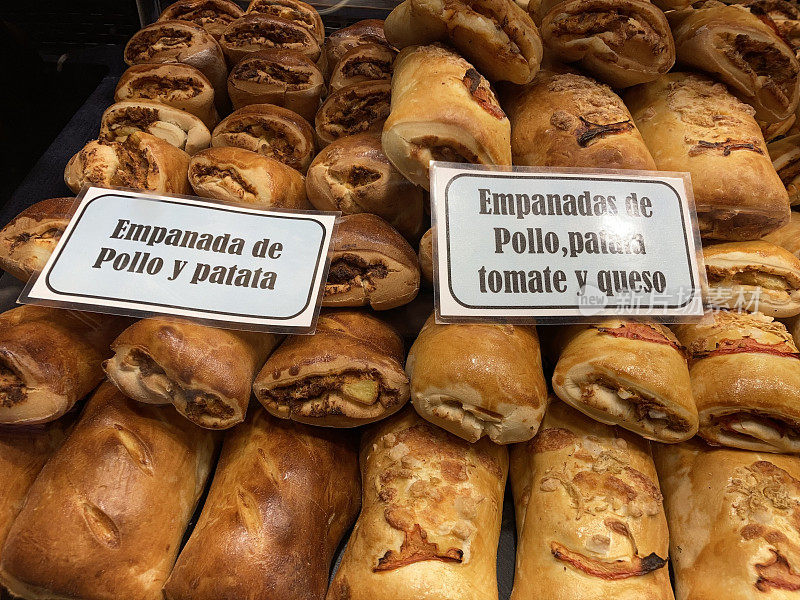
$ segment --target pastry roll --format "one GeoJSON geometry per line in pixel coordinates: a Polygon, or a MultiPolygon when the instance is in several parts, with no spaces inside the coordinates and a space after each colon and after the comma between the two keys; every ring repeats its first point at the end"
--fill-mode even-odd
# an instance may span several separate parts
{"type": "Polygon", "coordinates": [[[366,213],[341,216],[332,241],[331,263],[323,293],[322,305],[326,307],[352,307],[368,305],[375,310],[386,310],[406,304],[413,300],[419,291],[420,273],[416,255],[407,241],[390,225],[378,216],[366,213]]]}
{"type": "Polygon", "coordinates": [[[800,538],[796,524],[800,497],[800,467],[796,458],[762,453],[710,448],[698,440],[681,444],[655,447],[654,453],[665,504],[670,533],[670,542],[677,600],[705,600],[715,598],[730,600],[792,600],[800,589],[800,538]]]}
{"type": "Polygon", "coordinates": [[[259,407],[250,413],[245,424],[238,427],[226,437],[212,484],[201,515],[164,588],[166,600],[218,600],[222,598],[272,598],[283,600],[324,600],[331,562],[341,539],[357,517],[361,496],[357,449],[354,438],[346,432],[311,427],[274,418],[259,407]]]}
{"type": "Polygon", "coordinates": [[[410,182],[397,171],[384,153],[379,136],[374,134],[358,134],[337,139],[321,151],[314,159],[308,171],[306,185],[309,200],[316,209],[324,211],[340,211],[346,215],[364,213],[372,213],[381,217],[388,222],[410,241],[416,241],[421,233],[424,219],[423,194],[421,189],[410,182]]]}
{"type": "Polygon", "coordinates": [[[402,368],[403,342],[395,330],[376,317],[364,312],[340,310],[324,312],[320,315],[314,335],[291,336],[269,357],[254,383],[254,394],[270,413],[281,418],[317,425],[336,427],[352,427],[382,419],[398,411],[409,399],[408,379],[402,368]]]}
{"type": "Polygon", "coordinates": [[[201,27],[187,21],[175,20],[164,20],[144,27],[134,34],[124,49],[124,59],[129,66],[147,63],[184,63],[195,67],[201,71],[212,85],[215,91],[215,102],[218,109],[226,107],[226,84],[227,70],[222,50],[215,37],[201,27]]]}
{"type": "Polygon", "coordinates": [[[514,165],[537,166],[656,170],[653,159],[622,100],[607,86],[576,73],[544,69],[540,71],[530,84],[523,87],[509,86],[501,96],[511,124],[511,146],[514,165]]]}
{"type": "Polygon", "coordinates": [[[711,443],[763,452],[800,453],[800,406],[796,400],[800,391],[800,354],[791,336],[783,324],[759,313],[751,314],[722,311],[707,313],[699,323],[674,326],[675,333],[689,351],[691,385],[700,420],[699,435],[711,443]]]}
{"type": "Polygon", "coordinates": [[[239,109],[246,105],[267,103],[290,109],[309,121],[313,121],[325,88],[323,75],[317,66],[308,58],[295,52],[280,50],[270,50],[253,53],[232,68],[228,80],[228,91],[234,108],[239,109]]]}
{"type": "Polygon", "coordinates": [[[270,104],[254,104],[240,108],[227,117],[214,129],[210,144],[215,147],[232,146],[255,152],[276,160],[303,173],[307,171],[315,152],[314,132],[310,124],[298,114],[288,109],[270,104]]]}
{"type": "Polygon", "coordinates": [[[200,71],[191,65],[180,63],[166,64],[144,64],[131,66],[123,73],[117,85],[114,98],[116,102],[131,100],[149,100],[161,103],[193,114],[202,120],[210,130],[218,123],[218,116],[214,102],[214,89],[207,77],[200,71]]]}
{"type": "Polygon", "coordinates": [[[265,208],[278,208],[305,209],[309,207],[306,197],[304,179],[299,172],[274,159],[241,148],[231,147],[214,147],[202,151],[193,156],[189,168],[189,179],[194,190],[198,196],[231,202],[250,204],[265,208]]]}
{"type": "Polygon", "coordinates": [[[593,76],[614,87],[625,87],[654,80],[669,71],[675,60],[675,47],[667,20],[662,11],[647,0],[565,0],[552,7],[542,19],[541,32],[546,46],[554,58],[564,62],[576,62],[593,76]]]}
{"type": "Polygon", "coordinates": [[[201,27],[218,39],[222,34],[227,25],[245,13],[235,2],[228,0],[178,0],[166,8],[160,15],[159,20],[181,20],[191,22],[201,27]]]}
{"type": "Polygon", "coordinates": [[[341,137],[366,132],[377,132],[381,130],[390,110],[391,85],[389,81],[380,80],[355,83],[340,89],[330,94],[318,111],[315,118],[315,128],[322,145],[326,145],[341,137]]]}
{"type": "MultiPolygon", "coordinates": [[[[774,20],[775,26],[782,39],[786,42],[793,52],[796,58],[800,59],[800,16],[790,19],[774,20]]],[[[789,4],[787,1],[781,4],[789,4]]],[[[793,4],[789,6],[796,8],[793,4]]]]}
{"type": "Polygon", "coordinates": [[[555,344],[562,348],[552,379],[553,390],[560,399],[594,419],[610,425],[618,425],[648,439],[671,443],[689,439],[697,432],[698,422],[697,410],[694,403],[686,358],[683,349],[673,333],[665,326],[655,323],[616,319],[608,319],[596,325],[574,326],[562,330],[555,344]]]}
{"type": "Polygon", "coordinates": [[[384,126],[382,140],[384,152],[400,172],[410,180],[425,189],[429,189],[429,161],[434,160],[480,164],[511,165],[510,124],[487,80],[467,61],[443,46],[433,45],[407,48],[401,51],[395,62],[392,89],[391,113],[384,126]]]}
{"type": "Polygon", "coordinates": [[[212,433],[194,426],[170,409],[142,405],[125,397],[108,382],[93,395],[71,435],[42,469],[7,537],[0,566],[0,580],[14,596],[29,598],[100,600],[161,600],[163,585],[176,558],[183,535],[202,492],[212,464],[214,441],[212,433]]]}
{"type": "Polygon", "coordinates": [[[431,285],[434,283],[433,266],[433,247],[432,249],[433,227],[423,234],[419,244],[418,257],[422,278],[431,285]]]}
{"type": "Polygon", "coordinates": [[[800,313],[800,259],[784,248],[765,241],[733,242],[706,246],[703,250],[708,286],[704,292],[708,303],[715,306],[761,313],[776,317],[790,317],[800,313]]]}
{"type": "Polygon", "coordinates": [[[763,135],[769,150],[770,143],[786,135],[793,127],[796,121],[796,114],[792,114],[786,119],[772,123],[767,123],[763,121],[759,120],[758,123],[763,135]]]}
{"type": "Polygon", "coordinates": [[[110,353],[108,345],[128,323],[126,319],[102,314],[78,312],[31,305],[23,305],[0,314],[0,425],[30,425],[49,422],[61,417],[94,388],[103,378],[101,363],[110,353]]]}
{"type": "Polygon", "coordinates": [[[790,220],[785,225],[762,238],[763,240],[780,246],[800,258],[800,213],[792,211],[790,216],[790,220]]]}
{"type": "Polygon", "coordinates": [[[313,6],[301,0],[251,0],[246,12],[248,14],[256,13],[274,16],[295,22],[307,28],[322,47],[325,37],[325,31],[321,16],[313,6]]]}
{"type": "Polygon", "coordinates": [[[64,178],[66,184],[76,195],[84,185],[103,187],[118,187],[177,194],[189,194],[190,190],[187,174],[190,157],[186,152],[163,140],[148,133],[133,131],[123,142],[95,140],[89,142],[71,158],[65,169],[64,178]]]}
{"type": "Polygon", "coordinates": [[[607,426],[587,418],[561,402],[555,401],[550,406],[537,436],[528,442],[511,448],[510,472],[517,519],[517,539],[516,566],[511,600],[526,600],[530,598],[553,598],[575,600],[673,600],[667,565],[669,536],[655,469],[648,442],[617,428],[607,426]]]}
{"type": "Polygon", "coordinates": [[[325,61],[329,70],[333,70],[344,55],[353,48],[365,44],[376,44],[390,47],[384,32],[384,21],[375,19],[366,19],[334,31],[325,41],[325,61]]]}
{"type": "Polygon", "coordinates": [[[43,268],[61,237],[72,215],[72,205],[76,199],[71,198],[51,198],[36,203],[24,210],[7,224],[0,232],[0,268],[24,282],[43,268]]]}
{"type": "Polygon", "coordinates": [[[800,204],[800,132],[782,138],[767,144],[767,148],[774,167],[788,194],[790,205],[794,206],[800,204]]]}
{"type": "Polygon", "coordinates": [[[266,333],[219,329],[184,320],[157,316],[139,321],[124,330],[111,345],[114,355],[102,365],[108,377],[126,396],[148,404],[173,404],[178,412],[198,426],[210,429],[227,429],[244,420],[251,394],[252,382],[269,354],[281,340],[278,336],[266,333]]]}
{"type": "Polygon", "coordinates": [[[320,57],[320,46],[314,34],[302,23],[265,14],[250,13],[236,20],[226,28],[220,39],[220,44],[231,65],[236,64],[248,55],[261,50],[278,49],[293,51],[303,55],[315,62],[320,57]]]}
{"type": "Polygon", "coordinates": [[[157,102],[137,100],[139,101],[124,101],[113,104],[104,112],[101,120],[99,140],[124,142],[130,134],[137,131],[149,133],[192,155],[211,144],[211,133],[200,118],[184,111],[157,102]]]}
{"type": "Polygon", "coordinates": [[[633,89],[626,94],[625,100],[659,170],[690,172],[700,234],[706,239],[734,240],[756,239],[783,225],[789,219],[789,206],[787,193],[770,160],[762,134],[753,116],[753,109],[732,96],[723,85],[699,75],[680,73],[671,73],[656,81],[633,89]]]}
{"type": "Polygon", "coordinates": [[[486,440],[470,444],[426,422],[410,409],[369,429],[361,441],[362,509],[326,598],[334,600],[497,600],[496,561],[508,460],[507,450],[486,440]]]}
{"type": "Polygon", "coordinates": [[[354,47],[344,54],[338,62],[332,72],[330,78],[330,91],[335,91],[352,84],[372,80],[391,80],[393,62],[397,54],[395,50],[382,44],[369,43],[354,47]]]}
{"type": "Polygon", "coordinates": [[[538,70],[542,59],[542,39],[536,26],[527,12],[510,0],[406,0],[391,12],[384,25],[387,39],[391,44],[399,48],[427,44],[438,41],[448,41],[483,74],[493,81],[502,80],[522,84],[530,82],[538,70]]]}

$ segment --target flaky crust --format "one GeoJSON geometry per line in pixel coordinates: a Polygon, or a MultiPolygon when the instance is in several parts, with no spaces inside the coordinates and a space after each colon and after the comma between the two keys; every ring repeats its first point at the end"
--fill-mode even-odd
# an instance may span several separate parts
{"type": "Polygon", "coordinates": [[[411,47],[402,50],[396,59],[392,87],[391,113],[384,126],[382,140],[384,152],[400,172],[410,180],[425,189],[429,189],[429,160],[442,160],[480,164],[511,165],[510,124],[488,83],[471,64],[441,45],[411,47]]]}
{"type": "Polygon", "coordinates": [[[228,0],[177,0],[162,11],[158,21],[178,19],[191,22],[202,27],[209,33],[218,39],[222,34],[227,25],[245,13],[235,2],[228,0]]]}
{"type": "Polygon", "coordinates": [[[789,206],[786,191],[771,162],[760,130],[753,116],[753,109],[729,94],[724,86],[698,74],[670,73],[654,82],[637,87],[626,94],[625,101],[652,155],[659,170],[690,172],[700,234],[706,239],[739,240],[756,239],[783,225],[789,219],[789,206]]]}
{"type": "Polygon", "coordinates": [[[668,518],[676,600],[712,600],[718,598],[733,600],[789,600],[797,596],[799,564],[797,518],[800,513],[800,469],[796,458],[752,452],[710,448],[698,440],[676,445],[655,447],[654,453],[668,518]]]}
{"type": "Polygon", "coordinates": [[[32,599],[65,600],[80,598],[87,600],[161,600],[161,588],[176,558],[182,536],[209,475],[214,447],[213,434],[196,427],[168,408],[147,407],[126,398],[110,384],[103,384],[93,396],[72,434],[44,467],[28,493],[26,503],[12,527],[3,550],[0,578],[13,594],[32,599]]]}
{"type": "Polygon", "coordinates": [[[792,253],[800,259],[800,213],[792,211],[789,220],[786,224],[770,233],[762,238],[763,240],[780,246],[792,253]]]}
{"type": "Polygon", "coordinates": [[[627,432],[604,425],[587,418],[561,402],[554,401],[550,406],[537,436],[529,442],[512,447],[510,472],[517,518],[518,536],[514,585],[510,600],[522,600],[537,597],[565,600],[599,600],[605,598],[620,600],[673,600],[667,563],[668,530],[655,470],[648,442],[627,432]]]}
{"type": "Polygon", "coordinates": [[[408,379],[402,368],[403,343],[396,331],[378,318],[367,313],[353,310],[326,311],[320,315],[315,334],[310,336],[291,336],[269,357],[253,385],[255,395],[270,413],[281,418],[323,426],[352,427],[382,419],[398,411],[409,399],[408,379]]]}
{"type": "Polygon", "coordinates": [[[576,73],[542,69],[530,84],[523,87],[507,86],[500,95],[511,124],[511,146],[514,165],[535,166],[556,166],[622,169],[656,170],[655,163],[622,100],[607,86],[576,73]]]}
{"type": "Polygon", "coordinates": [[[412,410],[408,410],[370,429],[362,438],[360,459],[363,495],[361,512],[326,598],[331,600],[497,600],[496,560],[508,459],[506,450],[485,439],[472,445],[424,421],[412,410]]]}
{"type": "Polygon", "coordinates": [[[164,588],[166,600],[218,600],[222,598],[274,598],[284,600],[322,600],[327,587],[330,564],[341,538],[356,518],[360,504],[360,483],[356,442],[350,434],[306,426],[274,418],[259,407],[251,411],[246,423],[231,432],[224,442],[220,459],[203,511],[164,588]]]}
{"type": "Polygon", "coordinates": [[[322,147],[342,137],[367,132],[380,132],[390,111],[391,84],[388,80],[366,80],[346,86],[330,94],[319,109],[315,117],[315,128],[322,147]]]}
{"type": "Polygon", "coordinates": [[[562,349],[553,374],[553,390],[560,399],[600,422],[625,428],[648,439],[666,442],[676,442],[691,438],[698,430],[698,417],[692,394],[688,368],[683,349],[669,329],[656,323],[617,319],[606,319],[597,324],[568,327],[560,332],[557,343],[562,349]]]}
{"type": "Polygon", "coordinates": [[[265,208],[271,207],[280,208],[305,209],[309,207],[305,193],[304,177],[300,173],[280,162],[257,153],[234,147],[216,147],[204,150],[193,156],[189,166],[189,180],[196,194],[200,196],[231,202],[251,204],[265,208]]]}
{"type": "Polygon", "coordinates": [[[393,63],[398,51],[383,44],[367,43],[352,48],[345,53],[337,63],[330,76],[330,91],[335,91],[351,84],[371,80],[390,80],[392,75],[393,63]]]}
{"type": "Polygon", "coordinates": [[[220,38],[220,44],[230,65],[234,65],[250,54],[261,50],[278,49],[293,51],[303,55],[313,61],[318,59],[321,51],[319,42],[314,34],[302,23],[269,14],[249,13],[231,23],[225,30],[220,38]]]}
{"type": "Polygon", "coordinates": [[[305,27],[310,31],[321,47],[325,38],[324,26],[321,17],[315,8],[302,0],[252,0],[247,9],[246,14],[257,13],[271,15],[293,21],[305,27]]]}
{"type": "Polygon", "coordinates": [[[542,371],[539,342],[535,327],[485,324],[437,324],[431,314],[411,348],[406,363],[406,371],[411,382],[412,403],[421,417],[473,443],[485,435],[495,443],[504,444],[526,441],[535,435],[547,406],[547,388],[542,371]]]}
{"type": "Polygon", "coordinates": [[[769,155],[775,169],[786,189],[790,205],[794,206],[800,204],[800,133],[786,136],[767,144],[769,155]]]}
{"type": "Polygon", "coordinates": [[[351,49],[362,44],[377,44],[390,47],[384,32],[384,21],[376,19],[366,19],[334,31],[325,41],[325,63],[329,72],[335,68],[341,58],[351,49]]]}

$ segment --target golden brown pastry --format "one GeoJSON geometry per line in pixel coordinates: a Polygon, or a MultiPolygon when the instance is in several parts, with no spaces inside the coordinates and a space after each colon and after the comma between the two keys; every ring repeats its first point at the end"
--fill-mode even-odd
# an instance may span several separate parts
{"type": "Polygon", "coordinates": [[[378,216],[366,212],[341,217],[331,243],[331,263],[323,293],[322,307],[353,307],[369,305],[373,310],[388,310],[411,302],[419,291],[420,273],[416,255],[408,242],[388,223],[378,216]]]}
{"type": "Polygon", "coordinates": [[[517,545],[515,577],[511,600],[524,600],[537,597],[576,600],[673,600],[667,565],[669,536],[655,469],[648,442],[617,428],[604,425],[587,418],[561,402],[554,401],[550,406],[537,436],[529,442],[512,447],[510,470],[517,520],[517,545]]]}
{"type": "Polygon", "coordinates": [[[310,31],[321,47],[325,38],[325,31],[321,16],[313,6],[301,0],[252,0],[247,9],[246,14],[257,13],[280,17],[297,23],[304,26],[310,31]]]}
{"type": "Polygon", "coordinates": [[[410,241],[414,242],[420,236],[424,221],[423,194],[421,189],[410,182],[397,171],[384,153],[379,135],[366,133],[342,137],[332,142],[317,155],[309,168],[306,180],[306,189],[310,201],[316,209],[326,211],[340,211],[344,214],[372,213],[381,217],[387,221],[410,241]]]}
{"type": "Polygon", "coordinates": [[[380,132],[384,122],[389,115],[391,91],[391,82],[384,80],[368,80],[350,85],[331,93],[319,109],[315,117],[315,128],[322,146],[342,137],[365,132],[380,132]]]}
{"type": "Polygon", "coordinates": [[[472,445],[421,419],[413,410],[408,410],[369,429],[361,441],[362,509],[326,598],[334,600],[497,600],[496,561],[508,460],[507,450],[484,439],[472,445]]]}
{"type": "Polygon", "coordinates": [[[798,60],[800,60],[800,17],[796,17],[792,19],[774,20],[775,27],[780,36],[788,45],[798,60]]]}
{"type": "Polygon", "coordinates": [[[125,397],[107,382],[91,398],[72,434],[42,469],[7,537],[0,566],[0,581],[16,596],[32,599],[131,600],[162,600],[161,589],[176,558],[182,537],[211,470],[214,441],[212,433],[194,426],[170,409],[142,405],[125,397]]]}
{"type": "Polygon", "coordinates": [[[325,88],[323,76],[318,67],[308,58],[298,53],[284,50],[269,50],[252,53],[232,68],[228,80],[228,91],[234,108],[238,109],[251,104],[273,104],[292,110],[310,122],[314,117],[320,104],[320,98],[325,88]]]}
{"type": "Polygon", "coordinates": [[[566,0],[555,5],[542,18],[541,31],[544,42],[552,57],[564,62],[576,62],[590,74],[614,87],[625,87],[654,80],[669,71],[675,60],[675,47],[667,20],[662,11],[647,0],[566,0]]]}
{"type": "Polygon", "coordinates": [[[333,70],[344,55],[353,48],[365,44],[376,44],[391,47],[386,39],[384,29],[384,21],[375,19],[366,19],[334,31],[325,41],[325,62],[329,71],[333,70]]]}
{"type": "Polygon", "coordinates": [[[387,18],[384,27],[388,41],[397,48],[426,44],[439,41],[448,41],[486,77],[494,81],[502,80],[522,84],[530,82],[538,70],[542,59],[542,39],[536,26],[528,13],[510,0],[405,0],[392,11],[387,18]]]}
{"type": "Polygon", "coordinates": [[[233,22],[226,28],[220,39],[220,44],[230,64],[234,65],[250,54],[261,50],[278,49],[293,51],[303,55],[315,62],[320,57],[320,45],[316,37],[303,23],[267,14],[249,13],[233,22]]]}
{"type": "Polygon", "coordinates": [[[164,20],[146,26],[133,35],[124,49],[124,59],[129,66],[147,63],[184,63],[195,67],[201,71],[212,85],[215,92],[215,103],[218,109],[224,108],[227,102],[226,89],[227,70],[222,50],[216,39],[203,28],[187,21],[175,20],[164,20]]]}
{"type": "Polygon", "coordinates": [[[65,169],[64,178],[66,184],[76,195],[84,185],[103,187],[118,187],[177,194],[190,194],[190,189],[187,174],[190,157],[186,152],[159,138],[147,133],[134,131],[123,142],[96,140],[90,141],[70,159],[65,169]]]}
{"type": "Polygon", "coordinates": [[[393,63],[397,53],[394,49],[382,44],[368,43],[354,47],[345,53],[337,63],[330,76],[330,91],[335,91],[352,84],[372,80],[391,80],[393,63]]]}
{"type": "Polygon", "coordinates": [[[111,345],[114,355],[102,365],[108,377],[126,396],[141,402],[162,405],[173,404],[178,412],[198,426],[210,429],[227,429],[243,421],[250,401],[252,382],[269,354],[280,342],[279,336],[266,333],[220,329],[185,320],[166,317],[155,317],[138,321],[121,333],[111,345]]]}
{"type": "Polygon", "coordinates": [[[800,404],[796,401],[800,390],[800,354],[791,336],[783,324],[759,313],[753,314],[721,311],[707,313],[699,323],[674,326],[675,333],[689,352],[692,389],[700,420],[699,435],[711,443],[764,452],[800,453],[800,404]]]}
{"type": "Polygon", "coordinates": [[[758,119],[769,122],[785,119],[794,113],[800,100],[800,64],[792,51],[775,31],[771,25],[741,6],[727,6],[720,3],[707,3],[698,8],[691,8],[670,13],[669,20],[674,36],[678,59],[681,64],[708,72],[727,85],[741,99],[754,107],[758,119]]]}
{"type": "Polygon", "coordinates": [[[395,62],[392,89],[391,113],[384,126],[382,140],[384,152],[399,171],[414,183],[429,190],[429,161],[434,160],[480,164],[511,165],[510,124],[487,81],[470,63],[442,45],[408,47],[401,51],[395,62]]]}
{"type": "Polygon", "coordinates": [[[193,114],[201,119],[210,130],[218,123],[218,116],[214,102],[214,89],[207,77],[195,67],[181,63],[167,63],[165,64],[143,64],[130,66],[122,75],[117,85],[114,98],[116,102],[131,100],[152,100],[193,114]]]}
{"type": "Polygon", "coordinates": [[[0,268],[24,282],[42,269],[58,243],[72,215],[72,209],[75,199],[71,198],[53,198],[40,201],[27,208],[8,223],[0,232],[0,268]]]}
{"type": "Polygon", "coordinates": [[[409,352],[405,368],[411,383],[411,400],[418,413],[427,420],[472,443],[487,435],[494,443],[505,444],[526,441],[535,435],[547,406],[547,388],[542,371],[540,348],[536,328],[531,326],[471,323],[457,324],[437,324],[431,314],[409,352]]]}
{"type": "Polygon", "coordinates": [[[99,140],[124,142],[130,134],[137,131],[151,134],[192,155],[211,144],[211,133],[200,118],[188,112],[153,101],[134,100],[118,102],[112,105],[103,113],[100,128],[99,140]]]}
{"type": "Polygon", "coordinates": [[[210,491],[195,529],[181,553],[164,589],[166,600],[218,600],[222,598],[273,598],[283,600],[324,600],[331,562],[341,539],[356,518],[360,504],[360,484],[356,440],[347,432],[311,427],[274,418],[259,407],[252,410],[245,423],[234,430],[226,437],[210,491]]]}
{"type": "Polygon", "coordinates": [[[196,194],[200,196],[225,201],[250,204],[265,208],[273,207],[278,208],[305,209],[309,207],[306,197],[304,178],[299,172],[274,159],[241,148],[231,147],[214,147],[202,151],[193,156],[189,168],[189,179],[196,194]]]}
{"type": "Polygon", "coordinates": [[[786,119],[772,123],[768,123],[759,120],[758,123],[761,129],[769,150],[770,143],[787,134],[793,127],[796,121],[796,114],[792,114],[786,119]]]}
{"type": "Polygon", "coordinates": [[[732,96],[723,85],[699,75],[680,73],[671,73],[654,82],[637,87],[627,93],[624,99],[652,155],[659,170],[690,172],[700,234],[706,239],[739,240],[756,239],[783,225],[789,219],[789,205],[786,191],[771,162],[760,130],[753,116],[753,109],[732,96]]]}
{"type": "Polygon", "coordinates": [[[158,20],[179,20],[188,21],[202,27],[208,32],[218,39],[222,34],[227,25],[245,13],[235,2],[228,0],[178,0],[165,8],[161,14],[158,20]]]}
{"type": "Polygon", "coordinates": [[[786,189],[790,205],[794,206],[800,204],[800,132],[768,143],[767,148],[774,167],[786,189]]]}
{"type": "Polygon", "coordinates": [[[554,166],[625,169],[655,170],[655,163],[622,100],[607,86],[576,73],[542,69],[530,84],[523,87],[508,86],[500,96],[511,123],[511,146],[514,165],[535,166],[554,166]]]}
{"type": "Polygon", "coordinates": [[[596,420],[630,430],[648,439],[671,443],[689,439],[698,431],[698,414],[694,403],[685,353],[674,334],[666,327],[656,323],[617,319],[607,319],[595,325],[583,325],[564,328],[555,343],[562,349],[552,379],[553,390],[560,399],[596,420]]]}
{"type": "Polygon", "coordinates": [[[254,382],[254,392],[259,401],[275,416],[311,424],[336,427],[351,427],[379,420],[398,411],[409,399],[408,379],[402,368],[403,342],[395,330],[373,315],[352,309],[321,312],[314,335],[291,336],[270,356],[254,382]]]}
{"type": "Polygon", "coordinates": [[[792,211],[790,216],[790,220],[782,227],[764,236],[763,240],[777,245],[782,247],[800,258],[800,213],[792,211]]]}
{"type": "Polygon", "coordinates": [[[424,279],[428,284],[433,285],[434,281],[433,268],[433,236],[434,230],[431,228],[423,234],[419,244],[418,257],[421,273],[424,279]]]}
{"type": "Polygon", "coordinates": [[[788,317],[800,314],[800,259],[784,248],[765,241],[733,242],[706,246],[703,250],[708,286],[704,291],[706,303],[714,306],[760,313],[775,317],[788,317]]]}
{"type": "Polygon", "coordinates": [[[49,422],[61,417],[94,388],[103,378],[101,363],[110,353],[109,344],[129,322],[125,319],[103,314],[72,311],[32,305],[23,305],[0,314],[0,425],[30,425],[49,422]]]}
{"type": "Polygon", "coordinates": [[[654,452],[669,525],[672,562],[677,600],[703,600],[715,598],[730,600],[792,600],[800,589],[800,536],[796,525],[800,509],[800,470],[797,458],[752,452],[710,448],[698,440],[681,444],[655,447],[654,452]]]}
{"type": "Polygon", "coordinates": [[[227,117],[214,129],[210,144],[215,147],[233,146],[249,150],[279,161],[303,173],[307,171],[315,152],[314,132],[310,124],[298,114],[288,109],[270,104],[254,104],[240,108],[227,117]]]}

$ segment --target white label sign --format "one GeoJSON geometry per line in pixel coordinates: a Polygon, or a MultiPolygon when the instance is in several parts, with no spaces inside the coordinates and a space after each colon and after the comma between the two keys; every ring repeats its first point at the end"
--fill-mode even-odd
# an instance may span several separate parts
{"type": "Polygon", "coordinates": [[[234,328],[300,333],[313,330],[328,265],[328,250],[336,218],[336,213],[266,211],[202,200],[96,188],[88,188],[54,252],[38,277],[27,285],[18,301],[134,316],[165,314],[190,317],[234,328]]]}
{"type": "Polygon", "coordinates": [[[517,169],[511,171],[434,162],[431,169],[431,198],[435,229],[434,256],[438,319],[442,322],[495,319],[522,322],[539,318],[578,321],[609,315],[644,316],[675,321],[702,314],[701,279],[703,272],[698,266],[699,243],[688,174],[583,170],[517,169]]]}

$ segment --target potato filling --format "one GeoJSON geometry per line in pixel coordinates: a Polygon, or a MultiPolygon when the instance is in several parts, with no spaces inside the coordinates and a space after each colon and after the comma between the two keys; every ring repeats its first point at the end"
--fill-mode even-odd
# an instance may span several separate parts
{"type": "Polygon", "coordinates": [[[738,285],[762,287],[769,290],[790,292],[796,289],[789,282],[785,277],[774,273],[767,272],[758,267],[752,266],[746,266],[739,268],[735,271],[709,266],[707,266],[707,274],[709,283],[722,287],[732,287],[738,285]]]}
{"type": "Polygon", "coordinates": [[[346,399],[366,405],[371,405],[383,397],[392,398],[397,393],[384,387],[380,375],[377,371],[347,371],[336,374],[312,376],[285,386],[263,390],[266,396],[279,404],[293,406],[324,397],[332,393],[338,393],[346,399]]]}

